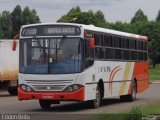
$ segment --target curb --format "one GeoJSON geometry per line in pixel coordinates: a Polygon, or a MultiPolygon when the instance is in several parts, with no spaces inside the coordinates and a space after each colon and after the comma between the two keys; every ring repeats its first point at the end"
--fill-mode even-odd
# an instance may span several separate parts
{"type": "Polygon", "coordinates": [[[154,81],[149,81],[149,84],[160,84],[160,80],[156,80],[154,81]]]}

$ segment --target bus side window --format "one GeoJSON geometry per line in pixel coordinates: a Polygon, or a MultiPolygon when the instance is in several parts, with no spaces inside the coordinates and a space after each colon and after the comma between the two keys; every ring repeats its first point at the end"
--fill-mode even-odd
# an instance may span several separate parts
{"type": "Polygon", "coordinates": [[[94,49],[93,48],[89,48],[88,42],[89,38],[86,38],[85,43],[85,68],[86,68],[93,65],[94,61],[94,49]]]}
{"type": "Polygon", "coordinates": [[[122,50],[120,49],[114,49],[114,59],[117,60],[121,60],[122,58],[122,50]]]}
{"type": "Polygon", "coordinates": [[[145,40],[144,45],[144,51],[147,51],[147,42],[145,40]]]}
{"type": "Polygon", "coordinates": [[[143,41],[138,41],[138,50],[143,50],[143,41]]]}
{"type": "Polygon", "coordinates": [[[99,34],[94,34],[95,42],[96,47],[97,46],[101,46],[103,43],[103,35],[99,34]]]}
{"type": "Polygon", "coordinates": [[[104,35],[104,39],[103,46],[108,47],[113,47],[113,43],[112,36],[108,35],[104,35]]]}
{"type": "Polygon", "coordinates": [[[122,39],[122,44],[123,48],[128,49],[129,49],[129,39],[123,38],[122,39]]]}
{"type": "Polygon", "coordinates": [[[105,59],[113,59],[114,55],[113,50],[112,48],[106,48],[105,55],[105,59]]]}
{"type": "Polygon", "coordinates": [[[144,57],[143,55],[144,55],[142,51],[139,51],[138,54],[138,60],[143,61],[144,57]]]}
{"type": "Polygon", "coordinates": [[[121,48],[122,47],[121,42],[122,44],[121,39],[121,38],[117,36],[114,36],[114,47],[117,48],[121,48]]]}
{"type": "Polygon", "coordinates": [[[130,60],[130,51],[128,50],[123,50],[123,60],[130,60]]]}
{"type": "Polygon", "coordinates": [[[137,46],[137,41],[133,39],[130,39],[130,49],[135,50],[136,50],[137,46]]]}
{"type": "Polygon", "coordinates": [[[147,52],[142,53],[144,54],[144,61],[147,61],[148,55],[147,57],[147,52]]]}
{"type": "Polygon", "coordinates": [[[104,52],[105,50],[100,47],[96,47],[95,50],[95,58],[100,59],[104,59],[104,52]]]}

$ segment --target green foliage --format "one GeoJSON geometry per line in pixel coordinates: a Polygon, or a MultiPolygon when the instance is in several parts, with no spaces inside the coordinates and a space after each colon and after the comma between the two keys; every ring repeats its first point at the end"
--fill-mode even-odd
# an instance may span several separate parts
{"type": "Polygon", "coordinates": [[[156,18],[156,21],[159,22],[160,22],[160,9],[156,18]]]}
{"type": "Polygon", "coordinates": [[[160,64],[157,64],[155,68],[153,70],[153,66],[151,64],[149,68],[150,68],[149,73],[149,79],[150,81],[155,80],[160,80],[160,64]]]}
{"type": "Polygon", "coordinates": [[[102,11],[98,11],[94,13],[92,10],[90,10],[87,12],[81,12],[81,9],[77,6],[76,8],[72,8],[67,14],[63,16],[58,20],[56,21],[59,22],[63,22],[68,23],[66,22],[72,23],[87,24],[87,25],[91,24],[102,27],[106,26],[106,21],[104,15],[102,11]]]}
{"type": "Polygon", "coordinates": [[[39,17],[38,17],[35,9],[30,10],[29,7],[25,7],[24,10],[22,10],[20,5],[17,5],[11,13],[8,11],[3,11],[1,15],[0,13],[0,39],[7,39],[12,38],[17,34],[19,33],[20,29],[21,26],[26,24],[39,23],[40,21],[39,17]]]}
{"type": "Polygon", "coordinates": [[[17,5],[13,11],[12,10],[11,16],[12,26],[13,30],[12,35],[13,36],[19,33],[20,27],[21,27],[23,23],[22,19],[23,21],[22,16],[22,10],[20,5],[17,5]]]}
{"type": "Polygon", "coordinates": [[[135,14],[135,15],[131,20],[131,24],[139,22],[148,22],[148,19],[146,15],[145,16],[143,12],[140,8],[135,14]]]}
{"type": "Polygon", "coordinates": [[[115,114],[101,114],[97,116],[95,120],[141,120],[142,118],[142,110],[138,107],[134,107],[128,112],[123,112],[115,114]]]}
{"type": "Polygon", "coordinates": [[[28,6],[26,7],[25,7],[22,13],[22,18],[23,24],[28,24],[39,23],[40,21],[39,17],[35,14],[37,14],[35,9],[31,10],[30,9],[28,6]]]}
{"type": "Polygon", "coordinates": [[[154,104],[143,105],[145,106],[134,107],[128,112],[122,112],[114,114],[107,114],[109,113],[100,114],[96,117],[95,118],[94,120],[142,120],[142,118],[146,117],[148,117],[144,119],[153,119],[152,117],[154,116],[155,118],[156,114],[158,114],[156,115],[160,114],[160,104],[158,103],[152,103],[154,104]],[[149,118],[150,117],[152,118],[149,118]]]}
{"type": "Polygon", "coordinates": [[[76,8],[72,8],[67,14],[63,16],[58,20],[57,21],[57,22],[61,22],[72,23],[77,22],[77,17],[80,16],[81,12],[81,11],[80,7],[77,6],[76,8]]]}
{"type": "Polygon", "coordinates": [[[10,19],[11,15],[10,17],[10,12],[8,11],[3,11],[1,16],[0,17],[0,37],[2,37],[2,38],[6,36],[6,38],[7,38],[11,37],[12,29],[12,24],[10,19]]]}
{"type": "Polygon", "coordinates": [[[141,110],[143,114],[160,114],[160,103],[152,103],[154,104],[149,104],[145,106],[142,107],[141,110]]]}

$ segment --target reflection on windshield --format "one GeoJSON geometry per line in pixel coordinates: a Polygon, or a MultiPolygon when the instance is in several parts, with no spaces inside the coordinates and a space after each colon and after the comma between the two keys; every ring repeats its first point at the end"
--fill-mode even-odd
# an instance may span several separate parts
{"type": "Polygon", "coordinates": [[[44,73],[59,74],[63,74],[80,72],[81,70],[81,63],[82,53],[81,55],[82,48],[80,43],[81,43],[79,38],[53,38],[51,39],[29,39],[21,40],[20,47],[20,53],[21,57],[20,58],[20,72],[25,73],[44,73]]]}

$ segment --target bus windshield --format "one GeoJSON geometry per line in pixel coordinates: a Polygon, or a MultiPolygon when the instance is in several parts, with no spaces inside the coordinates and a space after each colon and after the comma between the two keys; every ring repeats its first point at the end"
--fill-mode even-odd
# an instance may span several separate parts
{"type": "Polygon", "coordinates": [[[36,74],[63,74],[76,73],[81,72],[82,67],[82,50],[81,39],[79,38],[69,38],[64,37],[60,38],[47,38],[25,39],[21,39],[20,42],[21,51],[20,52],[20,71],[21,73],[36,74]]]}

